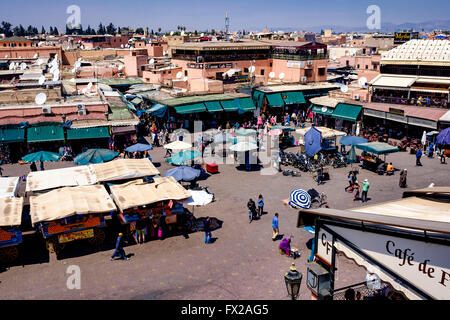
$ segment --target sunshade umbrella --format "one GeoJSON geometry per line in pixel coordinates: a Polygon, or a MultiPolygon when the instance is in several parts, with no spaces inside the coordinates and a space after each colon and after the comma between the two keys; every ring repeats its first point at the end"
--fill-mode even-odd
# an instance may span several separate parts
{"type": "Polygon", "coordinates": [[[46,162],[51,162],[49,161],[57,162],[61,157],[62,156],[58,154],[53,152],[44,151],[41,151],[33,153],[27,155],[22,158],[22,160],[30,163],[33,162],[39,162],[37,161],[46,162]]]}
{"type": "Polygon", "coordinates": [[[90,149],[85,152],[80,154],[76,157],[74,159],[75,164],[80,165],[86,165],[90,163],[94,164],[106,162],[110,161],[117,157],[119,154],[118,152],[107,149],[90,149]]]}
{"type": "Polygon", "coordinates": [[[436,143],[439,145],[450,145],[450,127],[441,131],[438,135],[436,139],[436,143]]]}
{"type": "Polygon", "coordinates": [[[148,144],[144,144],[138,143],[136,144],[131,146],[125,149],[126,152],[134,153],[135,152],[142,152],[152,150],[152,146],[148,144]]]}
{"type": "Polygon", "coordinates": [[[189,149],[193,146],[191,144],[181,141],[177,141],[164,145],[165,150],[166,149],[177,150],[184,150],[189,149]]]}
{"type": "Polygon", "coordinates": [[[322,149],[321,144],[321,132],[315,128],[313,126],[305,135],[305,151],[309,156],[313,156],[315,155],[322,149]]]}
{"type": "Polygon", "coordinates": [[[194,160],[194,159],[199,157],[202,155],[201,152],[193,150],[187,150],[178,153],[168,159],[168,163],[174,165],[181,165],[186,162],[194,160]]]}
{"type": "Polygon", "coordinates": [[[168,177],[170,176],[174,177],[177,181],[183,181],[187,182],[192,181],[199,177],[201,173],[201,171],[190,167],[185,166],[181,166],[176,168],[168,170],[164,175],[164,177],[168,177]]]}
{"type": "Polygon", "coordinates": [[[268,134],[270,136],[278,136],[282,134],[283,132],[283,130],[281,129],[273,129],[269,131],[268,134]]]}
{"type": "Polygon", "coordinates": [[[348,146],[352,145],[356,145],[366,143],[368,142],[368,140],[364,138],[356,136],[345,136],[341,138],[340,143],[342,145],[348,146]]]}
{"type": "Polygon", "coordinates": [[[423,133],[421,141],[422,145],[425,145],[426,141],[426,131],[423,131],[423,133]]]}
{"type": "Polygon", "coordinates": [[[231,151],[240,152],[244,152],[248,151],[255,150],[258,148],[256,144],[249,142],[239,142],[236,144],[231,146],[230,149],[231,151]]]}
{"type": "Polygon", "coordinates": [[[247,129],[241,128],[235,131],[237,132],[234,132],[238,135],[244,136],[255,135],[257,134],[257,131],[253,129],[247,129]]]}
{"type": "Polygon", "coordinates": [[[297,209],[309,209],[311,206],[311,197],[307,191],[300,189],[298,189],[291,192],[289,200],[289,205],[297,209]]]}
{"type": "Polygon", "coordinates": [[[296,131],[295,129],[287,127],[276,125],[277,126],[273,126],[269,129],[274,130],[280,129],[287,132],[291,132],[296,131]]]}

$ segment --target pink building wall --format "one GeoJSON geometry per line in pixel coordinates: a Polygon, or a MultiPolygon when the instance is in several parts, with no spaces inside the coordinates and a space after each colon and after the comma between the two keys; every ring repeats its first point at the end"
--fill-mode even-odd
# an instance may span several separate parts
{"type": "Polygon", "coordinates": [[[274,71],[276,75],[275,79],[277,79],[281,73],[285,74],[283,81],[288,82],[301,82],[302,77],[307,77],[307,82],[322,82],[327,80],[327,60],[311,60],[313,65],[308,65],[307,61],[298,61],[292,62],[285,60],[277,59],[273,59],[272,73],[274,71]],[[324,69],[323,75],[319,75],[319,68],[324,69]],[[307,71],[304,70],[310,70],[310,76],[307,76],[307,71]],[[298,67],[297,63],[302,63],[302,65],[298,67]],[[294,63],[295,67],[292,65],[294,63]]]}
{"type": "Polygon", "coordinates": [[[62,55],[62,48],[60,47],[11,47],[0,47],[0,60],[6,57],[11,58],[19,58],[19,57],[28,59],[33,58],[37,53],[39,57],[48,57],[52,54],[57,54],[60,59],[62,55]]]}
{"type": "Polygon", "coordinates": [[[153,45],[147,44],[146,49],[147,47],[147,52],[148,56],[153,57],[162,57],[163,55],[163,50],[164,52],[163,46],[159,45],[153,45]]]}
{"type": "Polygon", "coordinates": [[[143,72],[142,67],[147,64],[148,64],[148,56],[146,55],[140,55],[136,56],[132,55],[133,56],[126,56],[124,57],[125,69],[125,74],[129,77],[141,77],[143,76],[143,72]]]}

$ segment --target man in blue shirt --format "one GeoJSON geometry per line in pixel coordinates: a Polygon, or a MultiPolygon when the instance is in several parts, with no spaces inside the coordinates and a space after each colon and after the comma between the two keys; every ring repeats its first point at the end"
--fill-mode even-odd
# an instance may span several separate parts
{"type": "Polygon", "coordinates": [[[128,259],[130,258],[126,257],[125,250],[124,252],[123,245],[124,243],[128,243],[124,240],[123,239],[123,234],[121,233],[120,232],[116,241],[115,251],[111,257],[111,261],[115,260],[114,258],[118,256],[120,258],[126,261],[130,260],[128,259]]]}
{"type": "Polygon", "coordinates": [[[422,155],[422,152],[419,148],[416,154],[416,166],[422,166],[420,159],[422,155]]]}
{"type": "Polygon", "coordinates": [[[273,236],[272,238],[274,242],[277,238],[279,233],[278,218],[278,213],[275,213],[275,217],[274,215],[272,222],[273,236]]]}
{"type": "Polygon", "coordinates": [[[262,195],[259,195],[258,200],[258,217],[261,217],[263,213],[264,209],[264,199],[262,195]]]}

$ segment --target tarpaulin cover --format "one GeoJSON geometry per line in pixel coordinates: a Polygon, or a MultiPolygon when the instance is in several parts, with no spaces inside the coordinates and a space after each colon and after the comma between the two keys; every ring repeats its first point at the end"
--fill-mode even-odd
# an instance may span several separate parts
{"type": "Polygon", "coordinates": [[[17,195],[18,190],[19,186],[19,177],[0,177],[0,198],[12,197],[16,197],[17,195]]]}
{"type": "Polygon", "coordinates": [[[109,127],[105,126],[103,127],[84,128],[74,129],[67,129],[67,140],[92,139],[101,138],[109,138],[110,136],[109,131],[109,127]]]}
{"type": "Polygon", "coordinates": [[[38,196],[34,196],[30,197],[30,212],[32,224],[44,221],[51,221],[60,219],[75,215],[79,215],[97,213],[107,213],[118,210],[115,205],[104,186],[100,185],[94,185],[92,186],[66,187],[51,191],[38,196]]]}
{"type": "Polygon", "coordinates": [[[20,226],[21,224],[23,205],[23,198],[0,198],[0,226],[20,226]]]}
{"type": "Polygon", "coordinates": [[[314,127],[312,127],[305,135],[304,142],[305,140],[305,151],[309,156],[313,156],[318,153],[321,149],[321,143],[322,137],[321,132],[314,127]]]}
{"type": "Polygon", "coordinates": [[[110,189],[115,202],[121,211],[140,206],[153,204],[162,201],[172,200],[177,201],[184,200],[190,198],[191,194],[180,184],[172,177],[165,177],[163,178],[155,178],[155,183],[144,183],[143,180],[137,180],[124,184],[111,186],[110,189]]]}
{"type": "Polygon", "coordinates": [[[95,175],[98,181],[102,182],[120,180],[126,179],[141,178],[147,176],[153,176],[161,174],[152,163],[147,159],[119,159],[107,163],[97,164],[92,165],[95,175]]]}
{"type": "Polygon", "coordinates": [[[373,153],[378,155],[381,154],[386,154],[396,152],[398,152],[400,148],[392,146],[386,143],[380,142],[368,142],[370,143],[365,143],[356,145],[356,148],[360,149],[364,151],[373,153]]]}
{"type": "Polygon", "coordinates": [[[27,140],[30,144],[30,142],[37,142],[56,141],[60,141],[64,140],[64,131],[62,126],[39,126],[37,127],[31,127],[27,129],[27,140]]]}
{"type": "Polygon", "coordinates": [[[27,177],[26,188],[26,192],[48,190],[63,187],[83,186],[97,184],[97,180],[92,166],[77,166],[73,167],[50,170],[30,172],[27,177]]]}
{"type": "Polygon", "coordinates": [[[168,107],[165,105],[160,104],[156,103],[151,109],[147,110],[146,109],[146,113],[149,113],[157,117],[162,118],[164,117],[167,111],[168,107]]]}
{"type": "Polygon", "coordinates": [[[90,149],[85,152],[81,154],[80,154],[74,158],[74,163],[78,165],[96,164],[110,161],[117,157],[119,153],[115,151],[107,149],[90,149]]]}

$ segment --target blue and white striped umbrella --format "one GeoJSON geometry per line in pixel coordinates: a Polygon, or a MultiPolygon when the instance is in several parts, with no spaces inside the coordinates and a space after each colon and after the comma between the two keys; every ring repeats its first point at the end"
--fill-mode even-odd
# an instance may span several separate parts
{"type": "Polygon", "coordinates": [[[305,191],[301,189],[299,189],[291,192],[289,200],[289,205],[297,209],[309,209],[311,206],[311,196],[305,191]]]}

